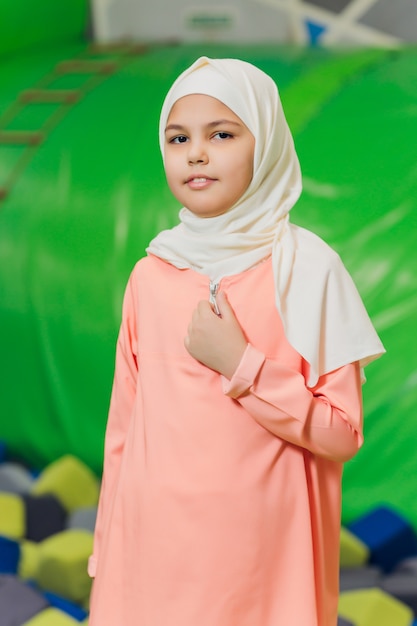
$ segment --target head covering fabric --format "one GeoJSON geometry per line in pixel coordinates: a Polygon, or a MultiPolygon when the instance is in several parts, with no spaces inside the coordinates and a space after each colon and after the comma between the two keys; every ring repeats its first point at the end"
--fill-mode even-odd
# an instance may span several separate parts
{"type": "Polygon", "coordinates": [[[232,110],[244,123],[255,137],[253,176],[248,188],[237,202],[225,213],[215,217],[201,218],[184,207],[179,212],[180,224],[171,229],[163,231],[150,243],[147,251],[182,269],[189,268],[206,275],[213,281],[219,282],[223,277],[247,271],[272,254],[276,306],[281,316],[288,341],[310,364],[309,386],[315,386],[319,376],[351,362],[360,361],[362,366],[383,353],[384,349],[372,325],[354,284],[336,253],[313,233],[289,223],[288,213],[297,201],[302,189],[301,171],[292,136],[285,118],[277,87],[272,78],[250,63],[235,59],[212,59],[202,56],[178,77],[166,95],[161,111],[159,131],[160,148],[164,159],[165,130],[170,111],[177,100],[187,95],[202,94],[216,98],[232,110]]]}

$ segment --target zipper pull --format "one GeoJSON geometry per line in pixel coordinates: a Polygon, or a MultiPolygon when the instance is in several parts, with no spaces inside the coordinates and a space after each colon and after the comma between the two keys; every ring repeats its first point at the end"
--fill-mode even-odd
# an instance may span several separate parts
{"type": "Polygon", "coordinates": [[[209,285],[210,295],[209,300],[213,307],[215,313],[219,316],[220,316],[220,311],[217,304],[216,299],[216,295],[218,291],[219,287],[219,283],[212,281],[210,281],[209,285]]]}

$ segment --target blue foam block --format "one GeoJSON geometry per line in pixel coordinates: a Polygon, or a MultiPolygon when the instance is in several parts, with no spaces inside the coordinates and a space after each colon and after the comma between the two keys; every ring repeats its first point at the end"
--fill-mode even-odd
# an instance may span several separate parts
{"type": "Polygon", "coordinates": [[[0,463],[6,460],[7,452],[7,447],[5,442],[1,440],[0,441],[0,463]]]}
{"type": "Polygon", "coordinates": [[[82,622],[88,616],[88,612],[80,606],[62,597],[51,592],[46,591],[43,595],[52,607],[56,608],[69,615],[78,621],[82,622]]]}
{"type": "Polygon", "coordinates": [[[356,520],[348,526],[349,530],[368,546],[370,553],[370,563],[376,564],[386,572],[390,572],[401,560],[417,554],[417,535],[406,519],[389,507],[381,506],[356,520]]]}
{"type": "Polygon", "coordinates": [[[0,535],[0,574],[16,574],[18,570],[18,566],[20,558],[20,544],[16,541],[7,537],[0,535]]]}

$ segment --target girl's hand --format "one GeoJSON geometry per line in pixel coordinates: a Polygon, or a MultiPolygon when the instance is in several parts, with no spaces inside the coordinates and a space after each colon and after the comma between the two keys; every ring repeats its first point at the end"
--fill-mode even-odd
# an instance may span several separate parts
{"type": "Polygon", "coordinates": [[[221,316],[216,315],[209,301],[200,301],[193,314],[191,322],[188,328],[188,333],[184,341],[185,346],[190,355],[203,364],[230,379],[233,375],[240,361],[247,346],[247,342],[242,330],[224,293],[220,291],[217,295],[216,300],[221,316]]]}

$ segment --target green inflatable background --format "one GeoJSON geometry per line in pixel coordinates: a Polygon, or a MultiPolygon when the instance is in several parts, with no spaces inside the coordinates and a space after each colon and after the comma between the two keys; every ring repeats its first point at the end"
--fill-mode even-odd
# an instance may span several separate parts
{"type": "Polygon", "coordinates": [[[343,516],[345,523],[383,501],[399,509],[417,526],[416,478],[417,474],[417,351],[416,328],[417,292],[417,158],[417,50],[325,50],[260,46],[192,45],[96,50],[87,45],[88,12],[86,2],[60,2],[60,18],[55,17],[56,3],[46,0],[37,3],[48,22],[23,18],[22,2],[0,0],[0,17],[8,14],[8,21],[0,19],[0,205],[0,436],[12,453],[39,468],[69,451],[101,473],[102,445],[113,371],[114,351],[124,287],[134,263],[145,254],[146,243],[161,229],[176,224],[178,207],[166,188],[157,142],[157,124],[162,98],[175,76],[199,55],[240,57],[258,65],[277,80],[298,151],[304,175],[304,193],[292,213],[292,221],[315,231],[339,251],[356,283],[388,353],[368,368],[364,391],[366,443],[360,453],[345,466],[343,516]],[[42,101],[32,89],[66,90],[66,102],[42,101]]]}

